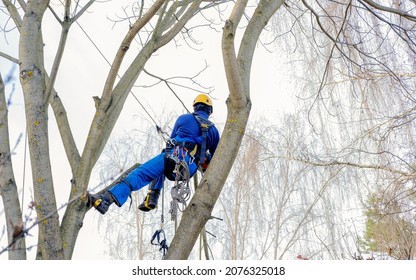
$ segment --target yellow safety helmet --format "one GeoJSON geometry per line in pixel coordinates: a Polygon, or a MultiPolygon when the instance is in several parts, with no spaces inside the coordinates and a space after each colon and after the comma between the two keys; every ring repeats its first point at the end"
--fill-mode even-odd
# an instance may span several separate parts
{"type": "Polygon", "coordinates": [[[193,107],[194,106],[199,103],[203,103],[204,104],[212,107],[213,105],[212,106],[212,101],[210,97],[208,95],[204,94],[200,94],[194,99],[193,103],[193,107]]]}

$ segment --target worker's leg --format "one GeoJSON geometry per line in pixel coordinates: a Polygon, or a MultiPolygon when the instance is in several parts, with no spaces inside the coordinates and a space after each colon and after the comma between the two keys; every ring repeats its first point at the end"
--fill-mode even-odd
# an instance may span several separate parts
{"type": "Polygon", "coordinates": [[[156,178],[161,177],[164,172],[164,154],[162,153],[153,158],[135,169],[129,173],[127,177],[110,189],[109,191],[114,197],[119,206],[122,206],[126,201],[132,191],[136,191],[147,185],[156,178]]]}
{"type": "Polygon", "coordinates": [[[149,186],[149,190],[144,200],[138,207],[138,209],[142,211],[147,212],[156,208],[158,204],[158,201],[165,177],[163,176],[162,176],[155,179],[151,182],[149,186]]]}
{"type": "Polygon", "coordinates": [[[136,191],[147,185],[156,178],[161,177],[164,172],[164,153],[162,153],[143,164],[138,167],[129,173],[126,178],[125,178],[112,187],[112,188],[103,194],[99,196],[90,195],[91,202],[94,207],[103,215],[108,209],[110,205],[114,202],[120,207],[126,202],[129,196],[132,191],[136,191]]]}

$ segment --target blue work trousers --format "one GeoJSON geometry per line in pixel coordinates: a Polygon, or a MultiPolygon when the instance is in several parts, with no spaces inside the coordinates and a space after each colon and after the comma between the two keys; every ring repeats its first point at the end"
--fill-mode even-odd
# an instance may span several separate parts
{"type": "MultiPolygon", "coordinates": [[[[164,160],[165,162],[166,152],[161,153],[133,170],[120,182],[111,188],[109,191],[114,197],[118,206],[122,206],[127,200],[131,192],[132,191],[136,191],[142,188],[147,185],[155,179],[158,179],[153,189],[161,190],[163,186],[165,167],[164,160]]],[[[179,160],[183,159],[182,155],[185,155],[184,159],[188,166],[191,178],[197,170],[197,163],[193,162],[193,160],[188,153],[184,153],[180,152],[179,160]]]]}

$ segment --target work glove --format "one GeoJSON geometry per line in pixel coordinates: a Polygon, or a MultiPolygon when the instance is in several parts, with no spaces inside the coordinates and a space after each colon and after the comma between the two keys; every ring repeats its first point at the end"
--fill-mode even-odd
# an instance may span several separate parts
{"type": "Polygon", "coordinates": [[[208,168],[210,161],[207,157],[205,157],[204,162],[200,164],[202,171],[203,172],[205,172],[208,168]]]}

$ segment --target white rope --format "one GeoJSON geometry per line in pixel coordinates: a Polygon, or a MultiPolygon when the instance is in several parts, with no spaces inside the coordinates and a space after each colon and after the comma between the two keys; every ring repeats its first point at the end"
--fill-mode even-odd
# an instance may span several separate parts
{"type": "Polygon", "coordinates": [[[183,160],[181,161],[177,161],[175,168],[173,172],[176,174],[175,179],[175,183],[171,190],[171,194],[172,198],[170,211],[171,215],[171,220],[176,222],[177,218],[178,210],[182,212],[184,211],[187,205],[187,202],[191,196],[191,190],[189,185],[190,175],[188,164],[183,160]]]}

